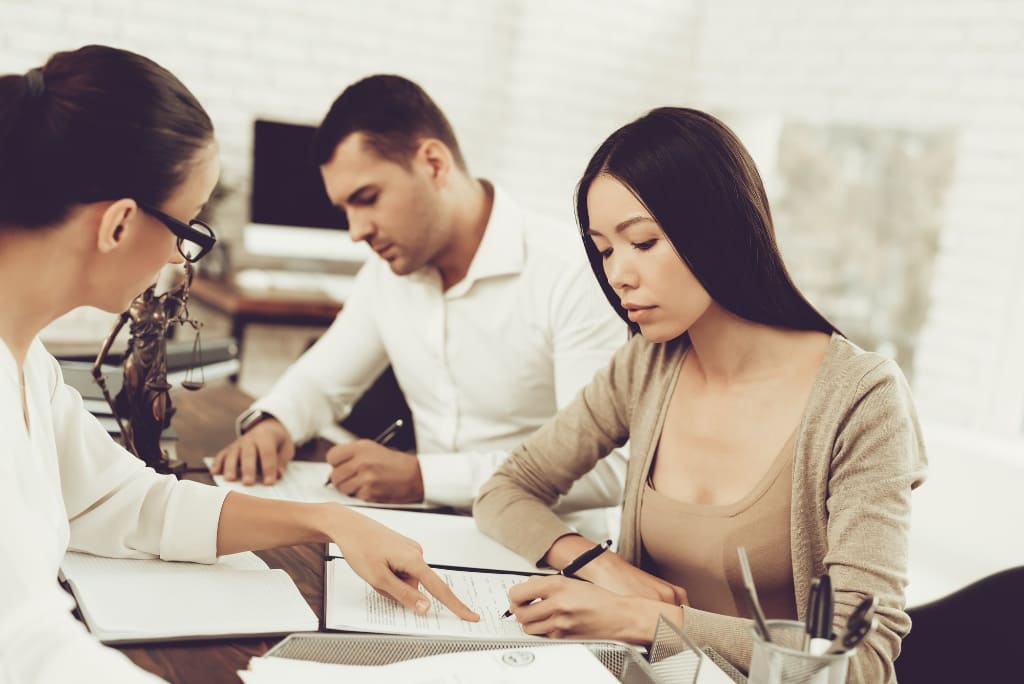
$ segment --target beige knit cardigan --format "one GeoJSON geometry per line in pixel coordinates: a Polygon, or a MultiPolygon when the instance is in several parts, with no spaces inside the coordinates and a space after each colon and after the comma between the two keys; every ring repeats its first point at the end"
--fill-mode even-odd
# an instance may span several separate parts
{"type": "MultiPolygon", "coordinates": [[[[912,490],[923,481],[926,469],[923,441],[908,385],[897,365],[883,356],[863,351],[840,335],[834,334],[810,395],[799,430],[792,474],[791,549],[798,617],[805,617],[807,589],[812,578],[828,571],[836,592],[835,629],[839,629],[865,594],[879,597],[879,627],[858,649],[850,665],[849,682],[895,682],[893,663],[911,623],[904,609],[912,490]]],[[[537,563],[557,539],[572,532],[549,508],[608,451],[630,439],[631,455],[625,486],[619,554],[639,566],[641,551],[638,506],[641,490],[646,481],[686,344],[683,339],[653,344],[636,334],[575,399],[516,450],[482,488],[473,510],[479,529],[537,563]]],[[[749,667],[752,645],[750,620],[684,607],[684,629],[699,645],[711,646],[743,671],[749,667]]],[[[681,530],[680,543],[700,529],[681,530]]]]}

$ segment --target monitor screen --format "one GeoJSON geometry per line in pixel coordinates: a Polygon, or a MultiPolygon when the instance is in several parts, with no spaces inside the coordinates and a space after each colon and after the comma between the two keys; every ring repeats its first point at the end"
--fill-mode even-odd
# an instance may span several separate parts
{"type": "Polygon", "coordinates": [[[331,204],[325,191],[320,171],[313,158],[312,143],[316,127],[261,120],[256,120],[254,127],[251,208],[251,223],[312,228],[347,229],[344,212],[331,204]]]}

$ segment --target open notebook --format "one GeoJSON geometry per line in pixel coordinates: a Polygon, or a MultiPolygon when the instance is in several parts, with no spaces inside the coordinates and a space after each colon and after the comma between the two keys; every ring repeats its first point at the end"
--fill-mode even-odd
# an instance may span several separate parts
{"type": "Polygon", "coordinates": [[[258,557],[249,552],[223,557],[211,565],[146,560],[105,558],[68,551],[61,565],[61,575],[74,595],[86,625],[97,638],[106,643],[117,643],[281,634],[318,630],[318,619],[284,570],[271,569],[258,557]]]}
{"type": "Polygon", "coordinates": [[[464,602],[481,615],[480,623],[464,622],[435,600],[427,616],[419,616],[392,600],[381,596],[359,578],[343,559],[339,548],[331,543],[325,569],[325,628],[335,630],[440,636],[497,637],[523,637],[524,633],[515,619],[501,619],[501,615],[508,607],[507,593],[511,586],[526,580],[529,575],[544,572],[479,531],[471,517],[419,512],[364,508],[361,513],[420,543],[425,559],[464,602]]]}

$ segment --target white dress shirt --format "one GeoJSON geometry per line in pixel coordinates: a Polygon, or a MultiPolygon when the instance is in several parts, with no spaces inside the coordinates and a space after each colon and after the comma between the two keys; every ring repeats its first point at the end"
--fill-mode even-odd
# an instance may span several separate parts
{"type": "Polygon", "coordinates": [[[216,533],[225,489],[178,481],[173,476],[156,474],[110,438],[98,421],[83,409],[80,394],[64,384],[58,364],[37,339],[31,346],[23,365],[25,414],[17,365],[7,346],[0,340],[0,504],[0,684],[88,681],[119,682],[163,681],[135,667],[123,654],[98,644],[70,614],[75,602],[56,584],[59,564],[68,549],[104,556],[211,562],[216,559],[216,533]]]}
{"type": "MultiPolygon", "coordinates": [[[[432,266],[403,277],[393,274],[385,261],[374,257],[363,266],[342,311],[329,329],[252,408],[276,416],[297,442],[306,441],[326,426],[344,418],[358,398],[390,363],[412,412],[426,501],[468,511],[479,489],[513,448],[572,400],[627,339],[626,325],[613,312],[590,270],[577,231],[528,212],[497,187],[486,231],[464,278],[444,292],[438,271],[432,266]]],[[[614,451],[559,503],[560,512],[618,505],[621,501],[626,456],[614,451]]]]}

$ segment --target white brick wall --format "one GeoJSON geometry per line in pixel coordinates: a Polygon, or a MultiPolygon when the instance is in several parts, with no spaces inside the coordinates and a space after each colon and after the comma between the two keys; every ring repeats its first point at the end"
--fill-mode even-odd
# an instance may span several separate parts
{"type": "MultiPolygon", "coordinates": [[[[1024,220],[1019,205],[1024,151],[1024,1],[928,0],[772,0],[642,0],[626,4],[609,0],[424,0],[420,2],[315,0],[292,3],[269,0],[0,0],[0,72],[19,72],[42,62],[51,51],[102,41],[146,53],[178,74],[206,105],[218,128],[226,183],[238,189],[231,200],[237,215],[219,228],[229,236],[242,225],[252,120],[259,116],[315,123],[344,85],[371,72],[396,72],[420,82],[450,115],[474,172],[496,179],[535,207],[571,220],[571,190],[590,152],[614,127],[657,104],[688,104],[735,116],[757,130],[751,145],[771,188],[772,133],[784,119],[912,130],[950,130],[957,138],[955,178],[947,198],[946,223],[933,278],[932,301],[913,369],[921,413],[952,425],[1008,436],[1024,429],[1024,292],[1024,220]]],[[[787,258],[799,280],[800,246],[787,246],[787,258]]]]}

